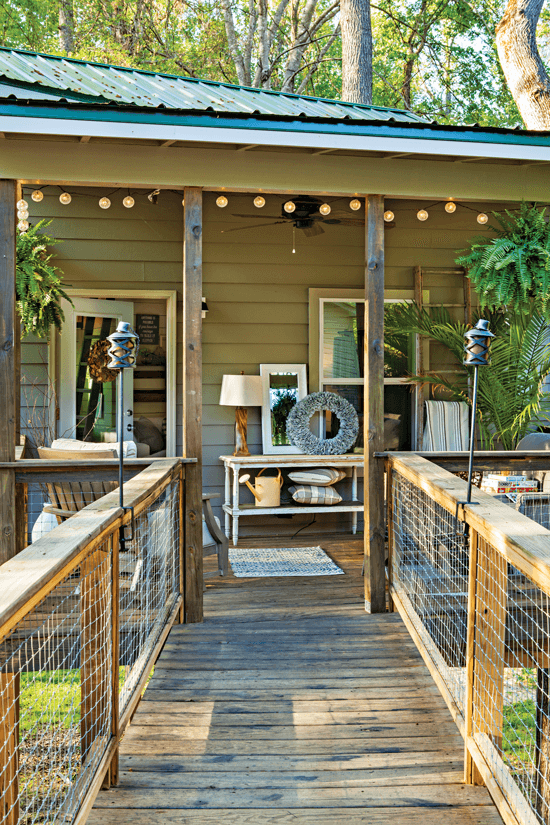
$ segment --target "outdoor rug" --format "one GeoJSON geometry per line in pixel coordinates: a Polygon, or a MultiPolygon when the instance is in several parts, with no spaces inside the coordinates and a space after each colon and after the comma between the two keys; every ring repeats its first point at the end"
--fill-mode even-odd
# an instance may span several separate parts
{"type": "Polygon", "coordinates": [[[321,548],[317,547],[283,548],[257,548],[253,549],[235,548],[229,548],[229,558],[235,577],[279,577],[302,576],[319,576],[344,574],[343,570],[339,568],[321,548]]]}

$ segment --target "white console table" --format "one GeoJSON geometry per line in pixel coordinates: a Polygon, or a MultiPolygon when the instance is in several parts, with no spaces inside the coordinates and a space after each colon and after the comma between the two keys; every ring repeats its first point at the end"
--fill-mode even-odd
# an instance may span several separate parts
{"type": "Polygon", "coordinates": [[[225,518],[225,535],[232,538],[235,547],[238,541],[238,522],[240,516],[267,515],[329,512],[352,513],[352,531],[354,535],[357,530],[357,514],[363,511],[363,502],[358,499],[358,468],[363,466],[364,460],[363,456],[354,454],[334,456],[324,456],[296,454],[297,455],[283,454],[285,455],[219,456],[225,467],[225,500],[223,507],[225,518]],[[302,505],[295,503],[271,507],[256,506],[252,503],[242,505],[239,500],[239,476],[243,470],[257,472],[263,467],[269,466],[283,469],[298,468],[333,467],[343,469],[351,468],[352,499],[335,505],[302,505]]]}

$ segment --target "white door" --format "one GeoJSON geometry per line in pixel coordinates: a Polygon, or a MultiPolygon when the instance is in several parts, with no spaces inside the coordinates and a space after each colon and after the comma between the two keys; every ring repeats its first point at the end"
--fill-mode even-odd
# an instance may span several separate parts
{"type": "MultiPolygon", "coordinates": [[[[64,437],[97,442],[117,440],[116,430],[117,396],[117,380],[104,382],[93,380],[88,359],[92,347],[115,331],[120,320],[134,324],[133,302],[83,298],[74,297],[74,305],[63,302],[65,321],[60,338],[60,368],[58,437],[64,437]]],[[[125,440],[133,440],[133,369],[126,369],[123,374],[124,386],[124,414],[123,427],[125,440]]]]}

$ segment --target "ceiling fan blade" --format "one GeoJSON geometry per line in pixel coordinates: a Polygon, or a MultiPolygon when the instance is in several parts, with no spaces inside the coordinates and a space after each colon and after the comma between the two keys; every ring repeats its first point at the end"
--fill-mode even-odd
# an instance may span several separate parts
{"type": "MultiPolygon", "coordinates": [[[[282,216],[278,215],[276,216],[272,216],[265,214],[261,215],[245,214],[233,213],[231,217],[236,217],[252,219],[260,219],[264,220],[267,219],[280,220],[282,216]]],[[[289,216],[288,220],[293,219],[289,216]]]]}
{"type": "Polygon", "coordinates": [[[274,221],[267,223],[256,225],[258,224],[235,227],[230,229],[222,230],[221,231],[222,234],[236,231],[240,231],[252,228],[257,229],[263,226],[267,226],[279,224],[286,223],[286,221],[277,220],[279,221],[274,221]]]}
{"type": "Polygon", "coordinates": [[[317,236],[324,233],[324,229],[318,224],[316,223],[311,226],[307,227],[299,227],[306,237],[310,237],[317,236]]]}

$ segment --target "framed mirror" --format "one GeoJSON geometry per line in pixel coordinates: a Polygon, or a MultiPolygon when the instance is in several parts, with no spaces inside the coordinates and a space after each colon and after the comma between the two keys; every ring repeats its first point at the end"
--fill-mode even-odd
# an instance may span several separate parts
{"type": "Polygon", "coordinates": [[[262,381],[262,438],[264,454],[294,454],[303,452],[291,444],[286,434],[286,419],[292,407],[307,395],[307,376],[305,364],[260,364],[260,374],[262,381]]]}

